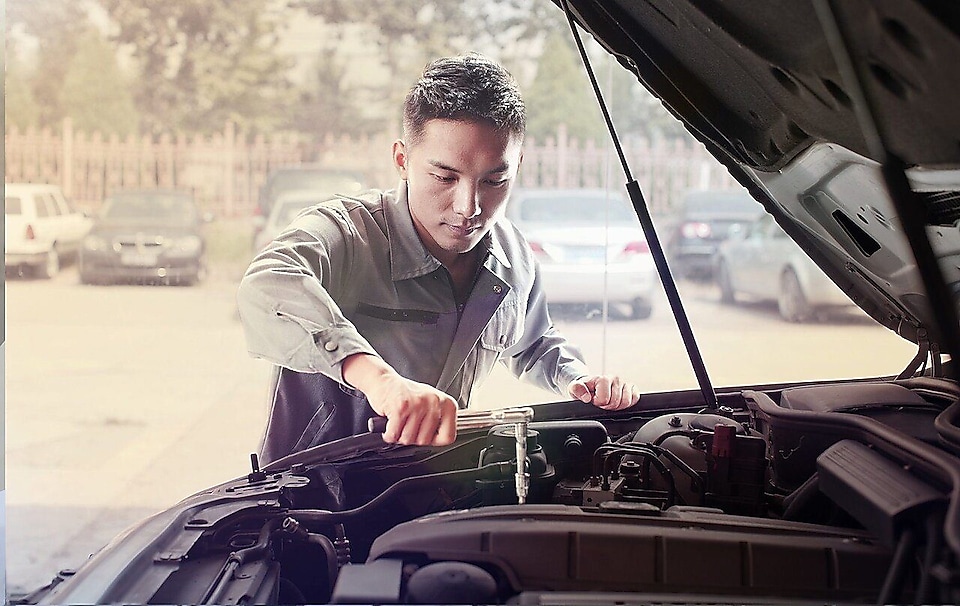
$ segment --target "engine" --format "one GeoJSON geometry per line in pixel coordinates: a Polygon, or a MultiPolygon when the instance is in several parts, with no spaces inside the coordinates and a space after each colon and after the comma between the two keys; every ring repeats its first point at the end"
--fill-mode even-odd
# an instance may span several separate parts
{"type": "MultiPolygon", "coordinates": [[[[888,384],[799,388],[773,393],[746,391],[727,398],[720,410],[680,410],[575,420],[536,421],[525,425],[525,503],[519,504],[516,425],[461,431],[455,444],[442,448],[386,446],[378,436],[360,436],[314,451],[195,496],[165,523],[176,530],[152,539],[143,571],[132,564],[113,586],[162,603],[492,603],[582,603],[586,601],[822,601],[957,603],[959,584],[949,520],[957,505],[950,492],[960,490],[960,463],[942,428],[958,415],[954,388],[888,384]]],[[[53,591],[50,599],[75,595],[53,591]]]]}

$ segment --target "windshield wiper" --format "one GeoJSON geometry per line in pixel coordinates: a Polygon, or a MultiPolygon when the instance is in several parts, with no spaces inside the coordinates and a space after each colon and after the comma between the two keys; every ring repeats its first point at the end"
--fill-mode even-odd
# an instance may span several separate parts
{"type": "Polygon", "coordinates": [[[561,0],[562,6],[580,54],[623,169],[627,182],[625,186],[642,228],[689,358],[698,382],[701,393],[708,409],[715,410],[719,409],[716,394],[712,385],[674,280],[667,263],[665,254],[656,232],[639,184],[633,177],[586,52],[571,13],[568,0],[561,0]]]}

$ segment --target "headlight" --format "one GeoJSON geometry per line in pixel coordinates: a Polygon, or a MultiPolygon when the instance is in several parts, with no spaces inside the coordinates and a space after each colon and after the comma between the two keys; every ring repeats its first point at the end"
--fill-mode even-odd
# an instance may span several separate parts
{"type": "Polygon", "coordinates": [[[174,249],[179,253],[186,255],[199,253],[202,248],[202,240],[196,236],[184,236],[174,240],[174,249]]]}
{"type": "Polygon", "coordinates": [[[83,249],[91,251],[99,251],[109,249],[109,244],[105,238],[95,235],[88,235],[83,241],[83,249]]]}

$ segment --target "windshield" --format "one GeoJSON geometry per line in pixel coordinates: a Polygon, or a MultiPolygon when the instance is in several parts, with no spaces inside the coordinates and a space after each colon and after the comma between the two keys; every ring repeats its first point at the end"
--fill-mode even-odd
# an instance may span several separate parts
{"type": "Polygon", "coordinates": [[[188,197],[176,194],[152,193],[139,193],[116,195],[108,198],[105,203],[101,212],[101,218],[109,220],[139,220],[143,219],[154,220],[176,223],[191,223],[197,220],[197,208],[193,201],[188,197]]]}
{"type": "Polygon", "coordinates": [[[534,223],[542,225],[586,225],[627,224],[640,225],[632,209],[623,198],[599,194],[571,196],[563,190],[552,194],[542,194],[535,196],[520,196],[511,202],[519,206],[518,220],[524,223],[534,223]]]}
{"type": "Polygon", "coordinates": [[[689,214],[712,213],[734,213],[750,215],[759,214],[762,210],[757,202],[746,191],[720,191],[718,192],[693,192],[687,195],[684,201],[684,208],[689,214]]]}

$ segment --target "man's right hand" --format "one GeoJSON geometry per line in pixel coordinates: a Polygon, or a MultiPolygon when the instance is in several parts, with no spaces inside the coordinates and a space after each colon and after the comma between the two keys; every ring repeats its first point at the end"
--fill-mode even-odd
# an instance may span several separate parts
{"type": "Polygon", "coordinates": [[[404,378],[379,357],[363,354],[356,354],[345,359],[342,366],[344,379],[351,385],[363,392],[374,411],[388,419],[383,437],[386,442],[408,445],[428,445],[441,446],[451,444],[456,437],[457,403],[451,396],[429,385],[404,378]]]}

